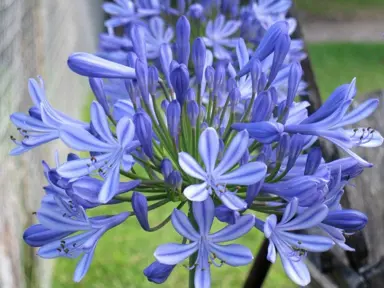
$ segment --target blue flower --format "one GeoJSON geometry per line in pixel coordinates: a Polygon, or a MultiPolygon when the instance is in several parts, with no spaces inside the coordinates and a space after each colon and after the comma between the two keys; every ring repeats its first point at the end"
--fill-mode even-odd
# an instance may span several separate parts
{"type": "Polygon", "coordinates": [[[34,106],[29,109],[29,115],[21,113],[13,113],[10,117],[10,119],[23,137],[23,141],[18,141],[12,135],[11,139],[18,146],[9,153],[12,155],[19,155],[36,147],[56,139],[59,138],[60,128],[63,125],[70,125],[82,129],[89,130],[89,124],[73,119],[66,115],[58,111],[51,106],[46,98],[43,80],[39,77],[40,84],[34,79],[29,79],[28,87],[30,96],[33,102],[34,106]]]}
{"type": "Polygon", "coordinates": [[[69,203],[59,197],[55,198],[56,203],[55,207],[43,205],[37,213],[37,216],[41,224],[31,225],[24,233],[23,237],[26,243],[35,247],[40,247],[37,254],[41,257],[50,259],[59,257],[76,258],[81,255],[83,255],[76,268],[73,281],[78,282],[84,277],[88,270],[92,261],[97,243],[102,235],[109,230],[125,221],[128,217],[129,213],[125,212],[112,216],[100,216],[88,218],[81,206],[75,207],[69,201],[69,203]]]}
{"type": "Polygon", "coordinates": [[[131,119],[127,117],[122,118],[118,123],[116,129],[117,139],[114,138],[109,128],[105,113],[100,104],[93,102],[91,108],[91,114],[92,126],[101,140],[84,130],[70,126],[63,126],[60,135],[62,141],[72,148],[81,151],[85,151],[98,152],[99,154],[88,159],[82,159],[68,162],[60,166],[57,171],[62,177],[71,178],[75,178],[87,175],[96,169],[105,180],[99,194],[99,202],[105,203],[112,199],[118,190],[120,166],[126,171],[130,170],[134,162],[133,157],[128,153],[138,146],[138,141],[134,141],[135,131],[135,127],[131,119]]]}
{"type": "Polygon", "coordinates": [[[201,135],[199,140],[198,149],[205,166],[205,170],[200,166],[192,156],[185,152],[179,152],[179,163],[184,172],[196,179],[202,180],[202,183],[190,185],[184,189],[184,194],[190,201],[205,201],[214,190],[215,193],[227,207],[233,210],[240,210],[245,208],[247,204],[226,188],[226,184],[243,185],[250,185],[258,182],[266,175],[266,167],[264,163],[258,162],[250,162],[238,168],[231,171],[231,168],[237,164],[246,151],[248,144],[248,133],[245,131],[239,132],[226,150],[220,163],[216,166],[216,162],[219,151],[219,138],[216,131],[212,128],[207,128],[201,135]]]}
{"type": "Polygon", "coordinates": [[[224,47],[234,48],[239,38],[228,38],[237,32],[241,25],[241,21],[231,20],[226,22],[225,15],[218,15],[214,21],[210,20],[207,24],[206,29],[206,35],[203,39],[207,47],[212,47],[214,56],[219,59],[223,60],[224,59],[231,60],[231,55],[229,51],[224,47]]]}
{"type": "Polygon", "coordinates": [[[199,229],[199,233],[195,230],[185,214],[175,208],[171,219],[173,226],[180,235],[190,240],[190,244],[178,244],[174,243],[159,245],[154,254],[155,258],[162,264],[171,265],[175,265],[181,262],[197,251],[196,263],[188,269],[196,269],[194,282],[196,287],[210,287],[210,263],[219,267],[225,263],[232,266],[238,266],[245,265],[251,262],[253,258],[252,252],[247,248],[239,244],[219,245],[218,243],[230,241],[238,238],[249,232],[255,222],[255,217],[251,215],[242,216],[234,225],[230,225],[215,233],[210,234],[210,231],[214,217],[214,204],[211,198],[207,198],[204,202],[193,202],[192,207],[194,217],[199,229]],[[221,262],[217,263],[218,258],[221,262]]]}
{"type": "Polygon", "coordinates": [[[146,43],[147,55],[148,59],[155,59],[159,57],[160,53],[160,48],[162,44],[169,44],[174,36],[174,32],[171,27],[167,27],[165,22],[162,18],[158,17],[154,17],[149,20],[148,29],[146,35],[146,43]]]}
{"type": "Polygon", "coordinates": [[[328,215],[328,208],[323,204],[313,206],[307,209],[302,213],[294,217],[297,212],[298,206],[298,201],[294,198],[286,207],[281,221],[277,224],[277,217],[273,214],[268,216],[264,224],[261,220],[256,220],[256,227],[264,232],[265,236],[269,239],[269,243],[267,259],[274,263],[276,260],[276,248],[280,256],[284,270],[291,280],[301,286],[309,285],[310,279],[310,275],[307,266],[305,265],[304,258],[306,251],[319,252],[323,252],[329,250],[335,244],[332,240],[323,236],[297,234],[290,231],[307,229],[318,225],[328,215]]]}
{"type": "Polygon", "coordinates": [[[163,264],[157,261],[155,261],[146,268],[145,268],[143,272],[144,274],[150,282],[153,282],[157,284],[160,284],[166,281],[170,274],[173,270],[175,266],[176,265],[169,265],[163,264]]]}

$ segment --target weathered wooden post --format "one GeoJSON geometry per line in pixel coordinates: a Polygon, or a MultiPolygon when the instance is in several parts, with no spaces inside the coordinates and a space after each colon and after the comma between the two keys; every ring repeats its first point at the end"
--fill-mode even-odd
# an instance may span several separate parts
{"type": "Polygon", "coordinates": [[[0,137],[2,141],[0,147],[0,157],[2,161],[0,171],[0,288],[50,287],[50,261],[45,261],[43,265],[37,258],[33,249],[23,243],[22,238],[23,230],[36,220],[32,213],[38,209],[43,190],[44,180],[40,161],[45,158],[49,163],[54,164],[54,152],[51,145],[43,149],[38,148],[32,153],[27,153],[21,157],[7,156],[14,145],[9,139],[10,135],[17,136],[16,128],[10,125],[9,114],[18,111],[27,113],[32,103],[28,94],[28,78],[40,75],[44,78],[47,96],[54,107],[59,107],[74,117],[79,117],[83,106],[87,102],[88,88],[87,80],[72,73],[66,66],[67,56],[74,51],[95,51],[97,36],[102,27],[103,17],[100,7],[102,1],[96,0],[75,1],[47,0],[0,0],[0,137]]]}

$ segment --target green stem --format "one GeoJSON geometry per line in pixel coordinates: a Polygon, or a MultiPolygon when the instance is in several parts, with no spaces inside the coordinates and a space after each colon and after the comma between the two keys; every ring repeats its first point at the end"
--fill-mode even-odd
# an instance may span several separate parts
{"type": "MultiPolygon", "coordinates": [[[[156,226],[149,229],[148,232],[153,232],[158,230],[165,226],[171,219],[172,215],[172,212],[168,217],[164,219],[161,223],[156,226]]],[[[178,210],[182,208],[186,202],[181,202],[176,208],[177,210],[178,208],[178,210]]]]}
{"type": "Polygon", "coordinates": [[[241,122],[248,122],[248,119],[247,119],[251,111],[256,97],[256,93],[253,93],[252,96],[251,100],[244,115],[241,120],[241,122]]]}
{"type": "MultiPolygon", "coordinates": [[[[162,195],[158,195],[148,196],[146,197],[147,201],[151,201],[158,200],[166,199],[167,195],[168,194],[160,194],[162,195]]],[[[132,197],[126,197],[119,195],[118,195],[114,197],[114,199],[126,202],[130,202],[132,201],[132,197]]]]}

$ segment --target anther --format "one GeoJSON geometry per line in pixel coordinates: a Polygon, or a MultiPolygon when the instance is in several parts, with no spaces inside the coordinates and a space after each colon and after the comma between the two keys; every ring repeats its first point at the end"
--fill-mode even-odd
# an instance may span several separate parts
{"type": "Polygon", "coordinates": [[[65,250],[64,248],[64,251],[67,255],[69,251],[69,250],[67,247],[65,250]]]}
{"type": "Polygon", "coordinates": [[[17,139],[15,137],[11,135],[10,138],[13,142],[14,141],[17,139]]]}
{"type": "Polygon", "coordinates": [[[36,215],[37,213],[36,212],[32,212],[32,215],[36,215]]]}
{"type": "Polygon", "coordinates": [[[59,252],[63,251],[59,248],[57,248],[57,251],[59,252]]]}
{"type": "Polygon", "coordinates": [[[91,158],[92,163],[93,162],[97,162],[97,160],[93,155],[91,158]]]}
{"type": "Polygon", "coordinates": [[[61,243],[65,244],[65,241],[63,240],[62,239],[61,243]]]}

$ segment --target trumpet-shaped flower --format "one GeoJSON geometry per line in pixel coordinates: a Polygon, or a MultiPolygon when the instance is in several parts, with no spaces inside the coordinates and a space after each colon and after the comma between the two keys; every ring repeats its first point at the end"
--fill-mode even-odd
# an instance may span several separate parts
{"type": "Polygon", "coordinates": [[[68,162],[60,166],[57,171],[62,177],[71,178],[77,178],[89,174],[96,169],[105,180],[99,194],[99,202],[105,203],[112,199],[118,190],[120,170],[121,165],[125,171],[130,170],[134,162],[133,158],[129,153],[139,145],[138,141],[134,141],[135,131],[135,127],[131,119],[127,117],[122,118],[118,123],[116,129],[117,139],[114,138],[109,128],[105,113],[100,104],[92,102],[91,113],[92,126],[98,135],[97,137],[84,130],[69,126],[63,126],[60,135],[61,140],[72,148],[81,151],[99,152],[89,159],[81,159],[68,162]]]}
{"type": "Polygon", "coordinates": [[[199,287],[203,288],[210,287],[210,265],[211,263],[219,267],[225,263],[231,266],[238,266],[245,265],[251,262],[253,258],[252,252],[247,248],[239,244],[219,245],[218,243],[230,241],[238,238],[244,235],[251,229],[255,222],[255,217],[252,215],[245,215],[239,218],[235,224],[227,226],[221,230],[212,234],[210,232],[215,212],[213,200],[209,196],[205,201],[197,202],[193,202],[192,207],[194,217],[199,229],[198,233],[185,214],[177,209],[174,210],[171,219],[173,226],[178,233],[184,237],[190,240],[190,244],[178,244],[174,243],[159,245],[154,254],[155,258],[162,264],[171,265],[175,265],[182,262],[191,255],[197,252],[197,257],[195,263],[188,269],[196,269],[194,281],[195,287],[199,287]],[[220,263],[216,263],[217,259],[219,259],[220,263]]]}
{"type": "Polygon", "coordinates": [[[207,128],[200,136],[198,149],[205,166],[205,171],[192,156],[185,152],[179,152],[179,163],[184,172],[193,177],[204,182],[190,185],[184,189],[184,195],[191,201],[205,201],[213,191],[216,195],[227,207],[233,210],[240,210],[246,208],[246,202],[236,196],[234,192],[229,191],[226,187],[227,184],[240,185],[250,185],[258,182],[266,175],[266,167],[264,163],[258,162],[251,162],[243,165],[238,168],[231,170],[240,160],[247,149],[248,141],[248,133],[244,131],[239,132],[234,138],[225,152],[223,158],[217,166],[216,162],[219,152],[219,138],[215,129],[211,128],[207,128]]]}

